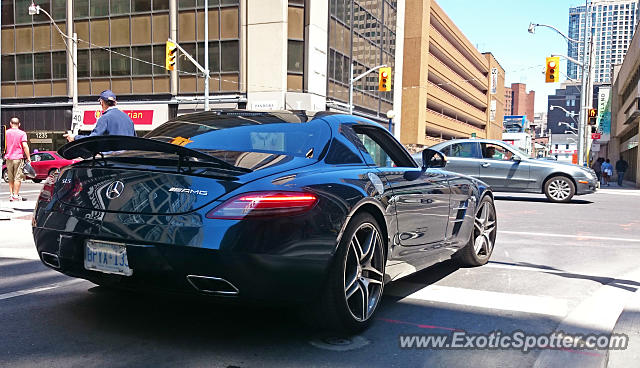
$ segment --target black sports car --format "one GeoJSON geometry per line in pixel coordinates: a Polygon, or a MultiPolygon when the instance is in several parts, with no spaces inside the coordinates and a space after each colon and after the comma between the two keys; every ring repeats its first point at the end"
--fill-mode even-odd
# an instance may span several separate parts
{"type": "Polygon", "coordinates": [[[184,115],[166,123],[142,138],[114,136],[85,138],[65,145],[59,152],[65,158],[82,157],[86,159],[63,169],[58,176],[47,179],[35,209],[33,231],[36,247],[43,263],[67,275],[83,278],[107,287],[202,294],[218,297],[296,303],[331,328],[353,333],[366,327],[372,319],[386,283],[415,272],[452,256],[464,265],[483,265],[491,257],[496,235],[496,217],[491,190],[477,179],[440,170],[447,157],[429,148],[423,152],[424,167],[419,167],[401,144],[380,125],[356,116],[320,113],[311,118],[304,113],[280,112],[219,111],[184,115]]]}

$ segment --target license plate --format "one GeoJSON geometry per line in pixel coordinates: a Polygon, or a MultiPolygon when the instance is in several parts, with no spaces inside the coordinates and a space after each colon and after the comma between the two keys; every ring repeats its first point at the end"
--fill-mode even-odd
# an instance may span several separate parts
{"type": "Polygon", "coordinates": [[[88,240],[85,244],[85,250],[84,265],[85,269],[90,270],[99,271],[105,273],[116,274],[130,276],[133,274],[133,270],[129,268],[126,250],[126,246],[122,244],[99,241],[88,240]]]}

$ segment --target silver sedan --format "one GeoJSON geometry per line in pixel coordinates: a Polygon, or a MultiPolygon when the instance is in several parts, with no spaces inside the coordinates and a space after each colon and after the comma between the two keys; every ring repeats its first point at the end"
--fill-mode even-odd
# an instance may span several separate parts
{"type": "MultiPolygon", "coordinates": [[[[569,202],[574,195],[581,195],[595,192],[597,187],[597,179],[595,173],[592,169],[571,164],[546,160],[533,159],[506,143],[498,140],[476,139],[461,139],[442,142],[430,147],[443,153],[447,156],[446,170],[468,175],[484,181],[495,191],[537,193],[544,193],[551,202],[569,202]]],[[[419,153],[412,156],[420,164],[421,158],[419,153]]]]}

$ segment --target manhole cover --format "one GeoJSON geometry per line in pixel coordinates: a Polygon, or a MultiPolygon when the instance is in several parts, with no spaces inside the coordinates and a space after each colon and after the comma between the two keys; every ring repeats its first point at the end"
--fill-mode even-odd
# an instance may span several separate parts
{"type": "Polygon", "coordinates": [[[369,340],[361,336],[344,337],[328,336],[324,336],[326,337],[317,338],[310,341],[310,344],[318,348],[326,350],[339,351],[346,351],[355,350],[363,347],[369,344],[369,340]]]}

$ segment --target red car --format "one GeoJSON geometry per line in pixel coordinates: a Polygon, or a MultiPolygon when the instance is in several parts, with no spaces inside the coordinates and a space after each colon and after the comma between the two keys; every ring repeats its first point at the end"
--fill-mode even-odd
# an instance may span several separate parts
{"type": "MultiPolygon", "coordinates": [[[[41,151],[31,155],[31,164],[36,173],[36,177],[32,179],[34,183],[38,183],[45,179],[51,174],[56,172],[61,168],[79,161],[80,160],[68,160],[61,157],[54,151],[41,151]]],[[[2,170],[2,177],[5,182],[8,182],[8,176],[6,167],[3,163],[2,170]]]]}

